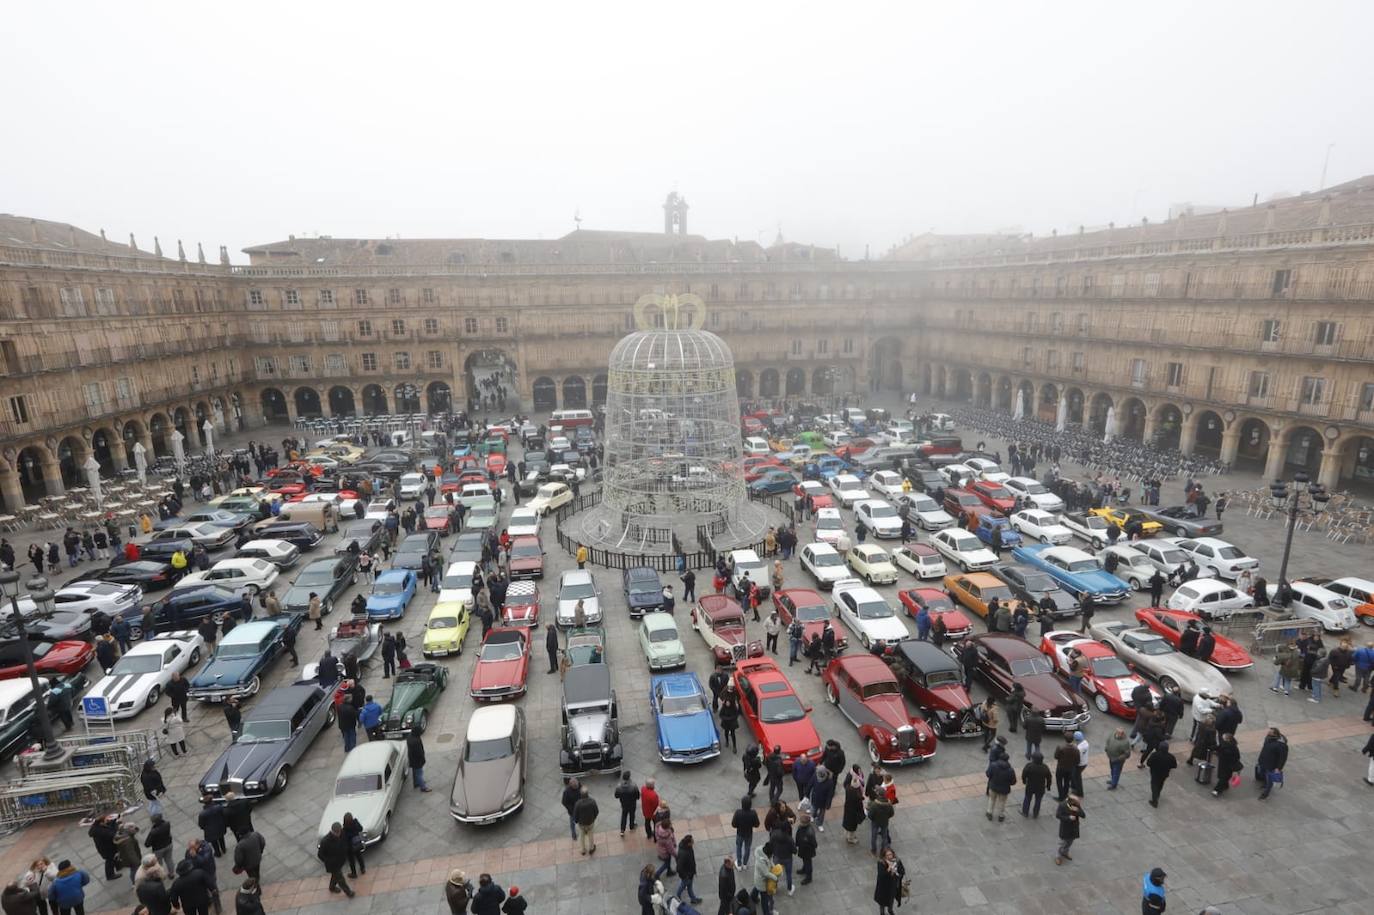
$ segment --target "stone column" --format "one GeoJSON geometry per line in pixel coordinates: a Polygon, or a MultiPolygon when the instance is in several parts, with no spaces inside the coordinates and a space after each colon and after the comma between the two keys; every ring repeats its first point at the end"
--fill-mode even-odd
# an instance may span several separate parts
{"type": "Polygon", "coordinates": [[[190,451],[202,449],[203,444],[201,431],[197,422],[194,411],[188,411],[187,419],[184,433],[185,437],[184,447],[189,457],[190,451]]]}
{"type": "Polygon", "coordinates": [[[1271,434],[1264,473],[1267,482],[1271,482],[1281,477],[1284,466],[1284,459],[1287,448],[1287,439],[1285,434],[1280,432],[1275,434],[1271,434]]]}
{"type": "Polygon", "coordinates": [[[0,474],[0,495],[3,499],[5,512],[9,514],[14,514],[20,511],[26,504],[26,499],[22,489],[19,474],[15,468],[7,466],[0,474]]]}
{"type": "Polygon", "coordinates": [[[40,462],[46,491],[49,496],[65,496],[65,488],[62,478],[59,462],[47,450],[43,448],[40,462]]]}
{"type": "Polygon", "coordinates": [[[1224,430],[1221,437],[1220,461],[1233,466],[1236,459],[1240,442],[1240,429],[1238,424],[1233,423],[1231,427],[1224,430]]]}
{"type": "Polygon", "coordinates": [[[1147,409],[1142,434],[1142,442],[1148,444],[1152,441],[1157,426],[1156,415],[1154,412],[1147,409]]]}
{"type": "Polygon", "coordinates": [[[1179,447],[1181,452],[1185,454],[1190,454],[1194,451],[1197,433],[1197,420],[1192,417],[1183,417],[1183,424],[1180,431],[1180,440],[1179,447]]]}
{"type": "Polygon", "coordinates": [[[1334,445],[1328,444],[1322,454],[1320,465],[1317,476],[1317,482],[1327,487],[1328,490],[1334,491],[1338,486],[1341,468],[1344,461],[1344,455],[1335,449],[1334,445]]]}
{"type": "Polygon", "coordinates": [[[130,466],[128,456],[126,452],[122,438],[112,435],[107,439],[108,445],[108,449],[113,467],[116,473],[130,466]]]}

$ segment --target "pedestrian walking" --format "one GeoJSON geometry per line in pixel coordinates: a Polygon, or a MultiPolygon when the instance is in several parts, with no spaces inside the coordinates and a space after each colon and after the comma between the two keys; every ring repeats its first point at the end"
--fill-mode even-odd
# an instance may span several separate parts
{"type": "Polygon", "coordinates": [[[722,747],[728,744],[733,752],[737,753],[736,731],[738,730],[740,714],[739,708],[734,700],[733,695],[729,695],[721,706],[718,714],[722,738],[722,747]]]}
{"type": "Polygon", "coordinates": [[[429,793],[433,790],[428,786],[423,774],[427,760],[422,734],[419,730],[412,728],[406,736],[406,743],[409,762],[412,770],[412,786],[423,793],[429,793]]]}
{"type": "Polygon", "coordinates": [[[866,812],[870,827],[870,853],[876,857],[880,850],[891,844],[890,831],[890,822],[895,811],[894,806],[887,800],[886,796],[880,795],[869,800],[866,812]]]}
{"type": "Polygon", "coordinates": [[[266,915],[261,899],[261,891],[259,881],[252,877],[245,879],[235,897],[235,915],[266,915]]]}
{"type": "Polygon", "coordinates": [[[1259,799],[1267,799],[1276,785],[1281,786],[1283,782],[1283,770],[1288,757],[1288,744],[1286,738],[1277,727],[1271,727],[1266,734],[1257,759],[1256,778],[1264,784],[1259,799]]]}
{"type": "Polygon", "coordinates": [[[1031,759],[1035,753],[1039,752],[1046,728],[1045,710],[1037,710],[1032,708],[1028,710],[1023,722],[1025,742],[1025,759],[1031,759]]]}
{"type": "Polygon", "coordinates": [[[1367,785],[1374,786],[1374,735],[1372,735],[1360,753],[1369,757],[1367,773],[1364,779],[1367,785]]]}
{"type": "Polygon", "coordinates": [[[1148,755],[1146,764],[1150,774],[1151,792],[1150,805],[1157,808],[1160,795],[1166,781],[1171,773],[1177,766],[1177,760],[1170,751],[1168,741],[1160,741],[1148,755]]]}
{"type": "Polygon", "coordinates": [[[1125,729],[1118,727],[1107,740],[1103,748],[1109,764],[1110,777],[1107,786],[1108,790],[1114,790],[1118,787],[1122,771],[1125,763],[1131,754],[1131,744],[1125,729]]]}
{"type": "Polygon", "coordinates": [[[817,764],[808,757],[803,755],[794,760],[792,778],[797,789],[799,802],[808,796],[816,777],[817,764]]]}
{"type": "Polygon", "coordinates": [[[693,838],[691,834],[686,834],[679,843],[676,857],[677,871],[679,883],[672,896],[680,900],[685,892],[689,901],[694,905],[700,904],[703,900],[695,894],[693,883],[697,873],[697,865],[693,838]]]}
{"type": "Polygon", "coordinates": [[[174,843],[170,824],[161,814],[152,814],[151,819],[151,826],[143,844],[145,848],[149,849],[167,873],[172,872],[173,866],[172,852],[174,843]]]}
{"type": "Polygon", "coordinates": [[[750,860],[750,852],[752,848],[754,830],[759,828],[760,824],[758,813],[752,807],[752,795],[745,795],[740,802],[740,807],[733,813],[731,825],[735,832],[735,860],[746,861],[750,860]]]}
{"type": "Polygon", "coordinates": [[[356,744],[356,731],[359,718],[358,709],[354,706],[351,698],[345,698],[337,710],[337,721],[342,737],[345,753],[351,752],[356,744]]]}
{"type": "Polygon", "coordinates": [[[184,859],[176,865],[176,876],[169,889],[169,898],[174,909],[178,909],[185,915],[209,915],[209,908],[212,896],[212,889],[209,876],[195,865],[195,861],[184,859]]]}
{"type": "Polygon", "coordinates": [[[248,798],[239,796],[231,790],[224,793],[224,814],[226,822],[230,830],[235,836],[237,842],[241,843],[246,835],[254,831],[252,820],[252,805],[248,798]]]}
{"type": "Polygon", "coordinates": [[[188,753],[186,742],[186,734],[184,724],[176,714],[175,710],[171,708],[164,709],[162,732],[164,744],[170,749],[174,757],[188,753]]]}
{"type": "Polygon", "coordinates": [[[805,634],[805,627],[799,618],[794,617],[788,627],[789,645],[789,666],[794,666],[797,661],[803,645],[805,634]]]}
{"type": "Polygon", "coordinates": [[[995,814],[998,822],[1005,822],[1005,810],[1008,797],[1017,780],[1016,773],[1004,753],[996,755],[989,764],[985,773],[987,780],[987,801],[986,818],[991,822],[995,814]]]}
{"type": "Polygon", "coordinates": [[[873,898],[879,908],[879,915],[895,915],[894,905],[899,905],[903,898],[906,872],[904,865],[890,846],[884,848],[882,856],[877,865],[877,877],[873,898]]]}
{"type": "Polygon", "coordinates": [[[1166,906],[1166,890],[1165,883],[1166,873],[1162,868],[1156,867],[1144,875],[1143,882],[1142,915],[1158,915],[1165,912],[1166,906]]]}
{"type": "Polygon", "coordinates": [[[691,603],[695,601],[695,595],[696,577],[694,571],[687,569],[680,577],[684,589],[683,594],[684,602],[691,603]]]}
{"type": "Polygon", "coordinates": [[[654,873],[655,880],[665,875],[670,877],[675,876],[674,863],[678,845],[670,817],[659,817],[653,831],[657,858],[661,863],[654,873]]]}
{"type": "Polygon", "coordinates": [[[996,736],[999,723],[999,718],[996,700],[991,695],[980,705],[975,707],[975,715],[982,729],[983,742],[982,749],[985,753],[996,736]]]}
{"type": "Polygon", "coordinates": [[[347,882],[342,870],[348,859],[348,840],[344,837],[342,823],[336,822],[331,825],[329,833],[319,842],[317,857],[323,865],[330,878],[328,888],[331,893],[343,893],[351,899],[355,894],[347,882]]]}
{"type": "Polygon", "coordinates": [[[808,795],[811,806],[815,827],[820,832],[824,832],[824,823],[826,815],[833,802],[836,782],[834,776],[826,766],[819,766],[816,770],[815,777],[808,795]]]}
{"type": "Polygon", "coordinates": [[[575,803],[572,813],[575,823],[580,850],[582,855],[594,854],[596,850],[594,827],[599,811],[596,801],[590,796],[588,787],[582,786],[579,791],[579,798],[575,803]]]}
{"type": "Polygon", "coordinates": [[[88,830],[88,835],[92,840],[97,851],[104,863],[105,877],[107,881],[117,879],[121,874],[116,843],[119,823],[117,815],[108,814],[96,818],[88,830]]]}
{"type": "Polygon", "coordinates": [[[1021,811],[1023,817],[1038,818],[1042,802],[1051,780],[1051,771],[1044,761],[1042,754],[1037,751],[1023,767],[1021,773],[1021,780],[1024,790],[1021,811]]]}
{"type": "Polygon", "coordinates": [[[646,838],[651,841],[654,839],[653,829],[654,825],[654,818],[660,805],[660,798],[656,790],[654,779],[648,778],[640,790],[640,806],[643,824],[645,828],[646,838]]]}
{"type": "Polygon", "coordinates": [[[718,896],[719,906],[717,915],[733,915],[737,911],[734,905],[737,889],[735,858],[726,855],[718,872],[718,896]]]}
{"type": "Polygon", "coordinates": [[[1059,803],[1056,812],[1056,818],[1059,822],[1059,844],[1055,862],[1058,866],[1064,862],[1073,860],[1069,852],[1074,842],[1081,836],[1081,820],[1086,817],[1080,797],[1070,796],[1059,803]]]}
{"type": "Polygon", "coordinates": [[[779,638],[782,627],[782,622],[776,610],[773,610],[764,622],[764,626],[766,637],[766,650],[776,655],[779,638]]]}
{"type": "Polygon", "coordinates": [[[766,773],[764,785],[769,789],[768,798],[770,805],[777,802],[781,798],[784,787],[784,765],[780,746],[775,746],[763,763],[766,773]]]}
{"type": "Polygon", "coordinates": [[[166,694],[173,709],[179,712],[183,722],[189,722],[188,706],[189,694],[189,682],[179,671],[173,673],[166,689],[166,694]]]}
{"type": "Polygon", "coordinates": [[[235,872],[242,872],[247,874],[249,878],[261,881],[260,870],[261,864],[266,845],[265,839],[257,831],[251,830],[238,837],[234,851],[233,858],[235,872]]]}
{"type": "Polygon", "coordinates": [[[315,631],[319,631],[323,629],[322,620],[322,602],[317,593],[312,591],[308,594],[307,618],[313,621],[315,631]]]}
{"type": "Polygon", "coordinates": [[[762,776],[763,764],[758,745],[751,744],[747,747],[742,760],[743,771],[747,786],[747,793],[751,798],[755,795],[757,786],[762,776]]]}
{"type": "Polygon", "coordinates": [[[1077,772],[1079,753],[1072,734],[1064,733],[1064,742],[1054,750],[1055,770],[1056,801],[1062,802],[1072,793],[1073,779],[1077,772]]]}
{"type": "Polygon", "coordinates": [[[363,837],[364,830],[361,823],[349,812],[345,812],[342,824],[350,878],[357,878],[360,873],[366,874],[364,855],[365,847],[363,837]]]}
{"type": "Polygon", "coordinates": [[[632,782],[630,770],[626,769],[621,772],[621,781],[613,792],[620,805],[620,823],[619,834],[623,838],[627,829],[632,830],[636,829],[635,814],[641,795],[639,787],[632,782]]]}
{"type": "Polygon", "coordinates": [[[1212,793],[1213,798],[1220,798],[1231,788],[1233,779],[1239,781],[1239,774],[1243,769],[1238,745],[1233,734],[1224,734],[1219,737],[1216,747],[1216,783],[1212,793]]]}

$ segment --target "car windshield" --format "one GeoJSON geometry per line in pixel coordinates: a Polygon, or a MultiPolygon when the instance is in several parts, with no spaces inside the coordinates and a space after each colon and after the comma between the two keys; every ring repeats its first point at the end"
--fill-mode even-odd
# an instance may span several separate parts
{"type": "Polygon", "coordinates": [[[442,520],[447,519],[450,510],[445,507],[440,506],[428,508],[425,512],[426,519],[438,519],[442,520]]]}
{"type": "Polygon", "coordinates": [[[851,481],[842,481],[837,484],[841,492],[863,491],[863,484],[856,480],[851,481]]]}
{"type": "Polygon", "coordinates": [[[464,761],[474,763],[486,762],[506,758],[512,755],[511,741],[509,737],[502,737],[493,739],[468,741],[464,754],[464,761]]]}
{"type": "Polygon", "coordinates": [[[1223,559],[1235,559],[1246,558],[1246,554],[1238,548],[1231,546],[1217,549],[1217,555],[1223,559]]]}
{"type": "Polygon", "coordinates": [[[801,720],[805,717],[806,713],[798,698],[794,695],[775,697],[765,697],[760,701],[759,719],[765,723],[783,723],[801,720]]]}
{"type": "Polygon", "coordinates": [[[991,498],[1002,499],[1008,499],[1012,498],[1008,490],[1001,486],[987,486],[982,489],[983,493],[991,498]]]}
{"type": "Polygon", "coordinates": [[[1182,563],[1186,561],[1186,556],[1181,550],[1173,549],[1168,550],[1162,550],[1159,554],[1160,558],[1164,563],[1173,565],[1182,563]]]}
{"type": "Polygon", "coordinates": [[[520,658],[523,652],[523,647],[520,641],[489,641],[481,648],[481,661],[486,662],[505,661],[514,660],[520,658]]]}
{"type": "Polygon", "coordinates": [[[636,595],[649,595],[656,594],[661,590],[656,582],[640,580],[631,580],[629,587],[629,593],[636,595]]]}
{"type": "Polygon", "coordinates": [[[336,781],[335,796],[338,797],[376,792],[382,790],[382,775],[374,773],[347,776],[341,777],[336,781]]]}
{"type": "Polygon", "coordinates": [[[1084,527],[1093,530],[1105,530],[1107,526],[1107,522],[1099,516],[1087,516],[1080,519],[1084,527]]]}
{"type": "Polygon", "coordinates": [[[834,530],[843,528],[842,520],[838,517],[818,517],[816,523],[816,528],[818,531],[823,530],[834,530]]]}
{"type": "Polygon", "coordinates": [[[270,741],[284,740],[290,737],[291,731],[290,721],[285,720],[249,720],[244,722],[242,732],[236,743],[252,743],[270,741]]]}
{"type": "Polygon", "coordinates": [[[256,643],[247,643],[245,644],[221,644],[217,654],[220,659],[247,659],[257,657],[261,652],[260,645],[256,643]]]}
{"type": "Polygon", "coordinates": [[[796,618],[806,622],[826,621],[829,615],[827,608],[822,604],[816,604],[812,605],[805,605],[796,607],[795,612],[796,618]]]}
{"type": "Polygon", "coordinates": [[[560,600],[584,600],[595,596],[595,589],[591,582],[571,582],[564,585],[560,594],[560,600]]]}
{"type": "Polygon", "coordinates": [[[875,518],[888,518],[897,517],[897,512],[889,505],[871,505],[869,508],[869,514],[875,518]]]}
{"type": "Polygon", "coordinates": [[[1139,640],[1135,646],[1140,653],[1149,656],[1169,654],[1173,651],[1172,647],[1161,638],[1139,640]]]}
{"type": "Polygon", "coordinates": [[[981,542],[976,536],[969,535],[952,538],[953,548],[959,551],[973,551],[981,548],[981,542]]]}
{"type": "Polygon", "coordinates": [[[661,715],[674,716],[692,714],[700,712],[705,708],[704,697],[698,694],[683,696],[670,696],[662,697],[660,703],[661,715]]]}
{"type": "Polygon", "coordinates": [[[320,585],[332,583],[334,577],[334,573],[332,564],[328,566],[311,567],[302,571],[294,583],[297,588],[304,585],[320,585]]]}
{"type": "Polygon", "coordinates": [[[962,681],[958,673],[952,670],[932,671],[926,675],[926,686],[932,688],[946,686],[961,685],[962,681]]]}
{"type": "Polygon", "coordinates": [[[535,543],[513,544],[510,554],[510,558],[531,558],[541,556],[543,552],[539,543],[535,543]]]}
{"type": "Polygon", "coordinates": [[[922,496],[909,499],[912,508],[919,512],[932,512],[938,510],[938,507],[932,498],[922,496]]]}
{"type": "Polygon", "coordinates": [[[822,567],[843,566],[843,561],[838,553],[828,552],[817,552],[814,556],[813,561],[813,565],[817,567],[822,567]]]}
{"type": "Polygon", "coordinates": [[[1026,676],[1051,672],[1051,665],[1046,658],[1038,656],[1036,657],[1012,660],[1010,666],[1013,677],[1026,676]]]}
{"type": "Polygon", "coordinates": [[[111,671],[111,676],[118,676],[122,675],[155,673],[161,670],[162,664],[161,656],[156,654],[148,654],[144,655],[127,655],[119,659],[111,671]]]}
{"type": "Polygon", "coordinates": [[[1051,591],[1060,589],[1058,585],[1053,578],[1046,574],[1042,573],[1033,573],[1024,575],[1024,585],[1027,590],[1034,591],[1051,591]]]}
{"type": "Polygon", "coordinates": [[[1067,570],[1073,572],[1087,572],[1096,570],[1098,567],[1095,561],[1091,559],[1083,559],[1079,560],[1074,560],[1067,563],[1067,570]]]}
{"type": "Polygon", "coordinates": [[[1022,484],[1022,488],[1025,493],[1033,495],[1046,494],[1048,491],[1044,486],[1038,483],[1027,483],[1022,484]]]}
{"type": "Polygon", "coordinates": [[[452,629],[458,627],[458,621],[457,617],[451,616],[432,617],[428,622],[428,628],[434,630],[439,630],[452,629]]]}
{"type": "Polygon", "coordinates": [[[675,628],[664,627],[651,630],[649,634],[649,640],[654,643],[669,642],[675,641],[679,638],[675,628]]]}
{"type": "Polygon", "coordinates": [[[891,617],[895,614],[891,607],[881,600],[858,604],[857,612],[860,619],[879,619],[891,617]]]}
{"type": "Polygon", "coordinates": [[[1097,676],[1110,678],[1117,677],[1127,677],[1131,675],[1130,670],[1121,659],[1114,656],[1095,659],[1091,663],[1092,672],[1097,676]]]}
{"type": "Polygon", "coordinates": [[[373,593],[381,595],[402,593],[405,589],[405,579],[397,578],[393,579],[380,579],[374,584],[373,593]]]}

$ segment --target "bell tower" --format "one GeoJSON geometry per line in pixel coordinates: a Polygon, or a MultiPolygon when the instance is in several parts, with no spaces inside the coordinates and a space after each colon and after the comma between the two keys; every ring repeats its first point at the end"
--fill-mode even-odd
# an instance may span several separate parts
{"type": "Polygon", "coordinates": [[[687,217],[688,205],[683,197],[679,195],[677,191],[673,191],[667,197],[664,204],[665,222],[665,234],[671,235],[676,234],[687,235],[687,217]]]}

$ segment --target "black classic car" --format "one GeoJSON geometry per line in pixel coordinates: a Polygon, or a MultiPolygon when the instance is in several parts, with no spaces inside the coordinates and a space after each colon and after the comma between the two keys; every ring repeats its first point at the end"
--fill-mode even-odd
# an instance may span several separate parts
{"type": "Polygon", "coordinates": [[[199,783],[200,794],[219,798],[229,791],[252,800],[260,800],[285,789],[293,769],[316,736],[335,720],[336,711],[326,692],[313,682],[277,688],[256,701],[243,717],[241,735],[213,762],[199,783]]]}
{"type": "Polygon", "coordinates": [[[393,555],[391,567],[395,569],[419,570],[424,557],[438,550],[440,542],[439,535],[433,531],[418,531],[405,537],[397,547],[393,555]]]}
{"type": "Polygon", "coordinates": [[[269,524],[255,526],[255,529],[241,537],[238,545],[257,539],[274,539],[283,540],[293,544],[303,551],[311,550],[323,540],[323,535],[314,524],[304,521],[277,520],[269,524]]]}
{"type": "Polygon", "coordinates": [[[341,598],[345,590],[356,582],[357,560],[353,554],[343,553],[316,560],[303,568],[281,600],[284,609],[290,612],[305,612],[309,605],[309,596],[312,592],[318,595],[322,603],[322,612],[326,614],[332,611],[335,602],[341,598]]]}
{"type": "Polygon", "coordinates": [[[230,697],[252,696],[260,691],[262,673],[282,651],[285,632],[299,630],[303,617],[299,614],[282,614],[273,619],[253,620],[237,626],[229,633],[220,638],[209,661],[190,681],[190,697],[202,701],[221,701],[230,697]]]}
{"type": "Polygon", "coordinates": [[[172,568],[169,562],[164,559],[150,559],[146,557],[134,562],[121,562],[95,572],[84,574],[84,578],[123,584],[139,585],[145,593],[170,588],[173,583],[172,568]]]}
{"type": "Polygon", "coordinates": [[[385,532],[384,526],[381,521],[364,519],[347,525],[335,549],[336,553],[349,552],[351,547],[356,544],[358,551],[372,553],[377,549],[385,532]]]}
{"type": "Polygon", "coordinates": [[[1030,567],[1002,563],[991,568],[991,573],[1008,585],[1014,597],[1029,604],[1028,611],[1033,619],[1044,598],[1048,596],[1054,605],[1053,616],[1057,618],[1070,617],[1080,612],[1080,604],[1074,596],[1062,588],[1056,580],[1047,573],[1030,567]]]}

